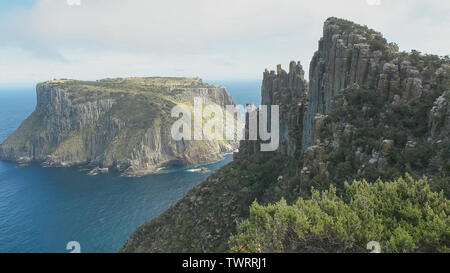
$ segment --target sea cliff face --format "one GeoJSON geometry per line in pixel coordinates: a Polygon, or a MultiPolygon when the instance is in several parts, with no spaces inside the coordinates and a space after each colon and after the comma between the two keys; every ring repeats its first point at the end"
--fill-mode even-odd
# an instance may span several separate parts
{"type": "Polygon", "coordinates": [[[126,175],[145,175],[153,172],[156,168],[168,165],[196,165],[214,162],[222,159],[224,153],[231,152],[238,147],[235,142],[219,141],[174,141],[171,136],[171,126],[176,119],[171,118],[170,111],[176,105],[192,106],[194,97],[204,98],[205,103],[214,103],[223,107],[235,104],[225,88],[202,83],[200,79],[172,78],[132,78],[130,79],[109,79],[91,82],[64,80],[46,82],[37,85],[37,107],[30,117],[0,146],[0,159],[19,162],[39,162],[46,166],[68,166],[86,164],[95,168],[116,170],[126,175]]]}
{"type": "Polygon", "coordinates": [[[287,73],[279,65],[276,71],[264,72],[262,88],[262,104],[280,104],[280,148],[274,152],[260,152],[259,141],[241,141],[239,151],[232,163],[223,168],[192,190],[180,201],[160,216],[138,228],[123,247],[122,252],[223,252],[229,250],[227,243],[231,234],[236,233],[236,224],[248,217],[250,205],[256,200],[262,205],[277,202],[283,197],[289,204],[300,198],[311,198],[311,187],[322,191],[333,185],[339,191],[343,190],[344,182],[362,178],[372,183],[379,178],[389,180],[408,173],[417,177],[424,175],[432,176],[432,189],[449,195],[450,158],[449,121],[450,60],[446,57],[420,54],[417,50],[410,53],[400,52],[395,44],[390,44],[378,32],[342,19],[330,18],[324,24],[323,35],[310,66],[309,84],[305,81],[300,63],[292,62],[287,73]]]}

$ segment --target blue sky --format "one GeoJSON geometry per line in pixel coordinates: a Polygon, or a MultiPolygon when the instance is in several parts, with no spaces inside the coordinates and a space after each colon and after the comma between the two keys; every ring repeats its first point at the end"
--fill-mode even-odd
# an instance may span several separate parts
{"type": "Polygon", "coordinates": [[[20,10],[29,9],[34,5],[35,1],[36,0],[0,0],[0,25],[2,25],[6,24],[6,19],[5,15],[12,12],[20,10]]]}
{"type": "Polygon", "coordinates": [[[31,7],[33,3],[34,5],[35,0],[4,0],[0,1],[0,7],[3,11],[4,8],[17,7],[21,7],[19,6],[26,7],[31,7]]]}
{"type": "Polygon", "coordinates": [[[35,0],[0,0],[0,20],[5,18],[4,17],[3,15],[9,13],[13,12],[17,12],[21,10],[31,9],[35,3],[37,1],[35,0]]]}
{"type": "Polygon", "coordinates": [[[0,85],[34,83],[55,78],[72,78],[90,80],[109,77],[148,76],[197,76],[210,81],[259,80],[265,68],[274,69],[280,62],[285,68],[291,60],[301,61],[306,71],[322,32],[322,26],[327,17],[334,16],[351,20],[382,32],[388,40],[399,44],[401,51],[415,49],[424,52],[447,56],[450,46],[450,1],[434,0],[317,0],[313,1],[289,0],[141,0],[0,0],[0,85]]]}

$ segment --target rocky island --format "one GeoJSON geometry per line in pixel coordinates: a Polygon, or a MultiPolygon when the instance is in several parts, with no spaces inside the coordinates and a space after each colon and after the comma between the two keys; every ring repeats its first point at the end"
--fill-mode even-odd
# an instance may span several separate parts
{"type": "Polygon", "coordinates": [[[324,23],[323,34],[310,65],[309,83],[304,78],[304,72],[299,62],[292,62],[287,73],[279,65],[275,71],[264,71],[262,87],[262,104],[280,106],[280,146],[277,152],[260,152],[259,141],[242,141],[234,161],[213,174],[204,182],[193,189],[181,200],[161,215],[138,228],[120,251],[125,252],[355,252],[366,251],[366,243],[375,239],[386,252],[424,252],[448,251],[450,247],[448,230],[450,206],[448,202],[450,177],[450,58],[416,52],[400,52],[396,44],[388,42],[379,32],[343,19],[330,18],[324,23]],[[385,183],[377,179],[397,182],[385,183]],[[424,174],[430,178],[421,180],[424,174]]]}
{"type": "Polygon", "coordinates": [[[193,166],[215,162],[223,159],[223,154],[235,151],[238,143],[230,141],[191,141],[187,140],[176,141],[171,138],[171,126],[176,119],[171,117],[171,109],[176,105],[192,106],[194,97],[202,97],[206,103],[214,103],[220,106],[234,105],[233,100],[224,87],[205,84],[198,78],[128,78],[106,79],[95,81],[55,80],[37,84],[37,108],[0,147],[0,159],[22,163],[37,162],[44,166],[63,167],[78,165],[89,165],[92,169],[91,174],[102,173],[113,170],[128,176],[140,176],[153,173],[162,166],[193,166]]]}

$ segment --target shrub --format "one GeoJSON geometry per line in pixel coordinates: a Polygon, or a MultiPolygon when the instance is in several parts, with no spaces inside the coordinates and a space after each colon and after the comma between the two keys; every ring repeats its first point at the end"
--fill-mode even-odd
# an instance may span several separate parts
{"type": "Polygon", "coordinates": [[[250,209],[250,217],[239,224],[237,234],[230,237],[229,246],[232,252],[359,252],[366,251],[366,244],[372,241],[379,242],[383,252],[450,252],[450,245],[449,216],[450,204],[442,192],[439,194],[431,191],[427,177],[416,181],[409,175],[391,182],[386,183],[380,180],[372,184],[365,181],[360,181],[345,185],[345,193],[342,198],[337,196],[335,188],[321,192],[313,190],[312,200],[299,199],[295,204],[289,206],[284,199],[274,205],[262,206],[255,202],[250,209]]]}
{"type": "Polygon", "coordinates": [[[336,170],[338,177],[346,179],[350,178],[354,173],[354,170],[351,163],[347,161],[345,162],[341,162],[336,166],[336,170]]]}

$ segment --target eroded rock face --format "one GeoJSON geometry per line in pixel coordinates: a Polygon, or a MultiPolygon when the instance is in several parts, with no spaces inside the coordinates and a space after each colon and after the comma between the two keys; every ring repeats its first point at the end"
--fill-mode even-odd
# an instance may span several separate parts
{"type": "Polygon", "coordinates": [[[413,65],[409,59],[403,53],[399,53],[395,45],[387,43],[381,34],[367,28],[352,24],[348,24],[339,19],[331,18],[324,23],[323,37],[319,42],[319,48],[312,59],[310,67],[309,98],[309,107],[305,114],[303,134],[303,150],[314,144],[314,135],[315,117],[318,113],[325,114],[331,111],[334,97],[341,91],[355,85],[359,87],[376,91],[385,100],[405,103],[424,94],[429,93],[431,88],[448,69],[444,66],[434,75],[430,75],[427,64],[420,63],[413,65]]]}
{"type": "Polygon", "coordinates": [[[104,80],[96,82],[54,81],[37,85],[37,106],[33,114],[21,125],[19,129],[0,146],[0,159],[4,160],[24,162],[39,162],[47,166],[68,166],[84,164],[114,169],[126,175],[144,175],[152,173],[156,168],[167,164],[186,165],[197,165],[215,162],[222,159],[224,153],[231,152],[238,147],[236,142],[216,141],[175,141],[171,136],[171,126],[175,120],[170,117],[170,110],[177,103],[192,104],[193,97],[203,98],[207,103],[211,102],[223,106],[235,104],[224,87],[210,86],[197,81],[169,79],[173,87],[154,84],[155,79],[141,79],[142,83],[134,83],[140,79],[104,80]],[[150,86],[143,85],[148,81],[150,86]]]}
{"type": "MultiPolygon", "coordinates": [[[[345,173],[352,173],[352,168],[356,168],[362,176],[369,174],[365,170],[368,166],[373,175],[390,169],[392,163],[400,157],[422,157],[426,150],[437,150],[433,145],[447,148],[449,135],[448,92],[450,60],[431,55],[423,55],[415,51],[411,53],[398,52],[398,47],[394,44],[389,44],[378,32],[341,19],[330,18],[324,23],[323,36],[319,42],[319,47],[311,62],[309,86],[303,79],[303,71],[299,63],[291,62],[288,74],[278,65],[276,71],[265,71],[262,87],[262,105],[276,104],[280,106],[280,142],[279,153],[299,159],[311,176],[327,174],[327,178],[339,179],[323,168],[337,168],[346,169],[345,173]],[[403,154],[394,160],[394,154],[403,154]],[[323,153],[310,153],[319,149],[323,153]],[[336,154],[346,154],[339,158],[336,154]],[[311,158],[312,154],[318,158],[311,158]]],[[[259,151],[259,143],[255,141],[242,141],[241,146],[242,155],[248,155],[259,151]]],[[[412,170],[416,168],[427,168],[430,158],[422,158],[422,163],[401,162],[397,164],[404,166],[401,172],[412,170]]],[[[433,161],[445,166],[445,154],[440,153],[439,157],[433,161]]]]}
{"type": "MultiPolygon", "coordinates": [[[[315,118],[317,114],[325,114],[329,112],[333,98],[343,89],[355,84],[369,88],[377,85],[378,75],[380,72],[380,62],[381,52],[377,51],[372,51],[368,41],[369,37],[361,30],[361,33],[354,31],[344,29],[331,18],[324,23],[323,36],[319,42],[319,49],[314,55],[310,65],[310,81],[309,85],[310,91],[308,112],[307,110],[305,114],[304,127],[302,138],[303,146],[303,150],[314,144],[314,134],[315,118]]],[[[373,36],[381,36],[380,34],[372,33],[373,36]]]]}
{"type": "MultiPolygon", "coordinates": [[[[277,71],[270,71],[266,70],[263,75],[261,95],[262,97],[261,104],[268,106],[268,127],[270,128],[271,112],[270,105],[279,105],[279,116],[280,142],[277,151],[284,155],[293,156],[298,155],[301,151],[301,135],[303,124],[303,113],[307,106],[307,102],[308,88],[307,83],[304,78],[304,71],[300,63],[292,61],[290,64],[288,73],[282,69],[280,64],[277,67],[277,71]]],[[[246,127],[247,131],[246,140],[241,142],[240,152],[244,154],[250,154],[258,152],[260,148],[258,141],[248,141],[249,122],[247,113],[247,118],[246,127]]]]}
{"type": "Polygon", "coordinates": [[[280,144],[278,151],[284,155],[294,156],[296,152],[301,150],[300,136],[303,124],[302,114],[306,106],[306,99],[308,92],[307,84],[304,78],[304,72],[300,62],[292,62],[290,64],[288,73],[282,69],[280,64],[277,67],[277,71],[265,71],[263,75],[262,92],[262,105],[279,105],[280,115],[280,144]]]}
{"type": "MultiPolygon", "coordinates": [[[[330,143],[327,153],[332,154],[340,150],[344,145],[358,155],[358,163],[362,171],[365,166],[371,165],[380,170],[385,170],[388,166],[387,162],[395,145],[403,145],[383,137],[389,137],[387,131],[404,130],[409,143],[415,143],[413,148],[405,144],[402,150],[397,149],[395,153],[415,154],[420,150],[435,149],[422,140],[430,137],[442,143],[447,143],[449,117],[447,107],[448,91],[440,95],[443,87],[447,89],[449,73],[448,61],[431,56],[425,57],[414,51],[410,54],[400,53],[395,45],[387,43],[380,34],[364,27],[358,26],[336,18],[331,18],[325,21],[323,38],[319,41],[319,49],[315,54],[311,62],[309,107],[305,114],[303,134],[303,150],[305,151],[312,145],[322,145],[330,143]],[[354,125],[348,116],[350,109],[356,105],[348,100],[352,93],[364,93],[360,90],[367,90],[368,94],[381,103],[362,103],[361,108],[352,110],[356,116],[367,116],[366,126],[354,125]],[[379,132],[378,139],[373,139],[375,148],[364,151],[356,142],[370,131],[379,132]],[[328,122],[327,136],[320,135],[324,122],[320,117],[325,114],[330,114],[333,121],[328,122]],[[418,108],[424,108],[424,111],[429,111],[429,128],[418,133],[413,127],[426,127],[427,113],[417,114],[418,108]],[[417,125],[404,125],[408,115],[418,115],[414,118],[417,125]],[[438,96],[432,109],[427,103],[429,99],[438,96]],[[346,112],[347,116],[338,117],[335,110],[346,112]],[[395,129],[395,122],[392,117],[402,123],[395,129]],[[354,139],[355,132],[358,138],[354,139]]],[[[312,168],[305,159],[305,167],[312,168]]],[[[406,169],[414,168],[408,162],[406,169]]],[[[441,157],[437,162],[445,163],[441,157]]],[[[346,157],[347,161],[353,157],[346,157]]]]}
{"type": "MultiPolygon", "coordinates": [[[[450,116],[448,108],[449,92],[450,61],[448,58],[421,54],[415,50],[410,53],[400,52],[395,44],[389,44],[378,32],[342,19],[330,18],[324,23],[323,36],[319,42],[319,47],[311,62],[308,89],[302,81],[301,88],[292,79],[297,77],[301,78],[302,72],[297,76],[291,71],[299,71],[293,61],[288,74],[278,65],[277,71],[265,72],[262,91],[262,104],[278,104],[282,110],[280,122],[280,144],[279,153],[301,160],[302,175],[300,181],[308,181],[316,175],[336,181],[357,175],[362,178],[375,179],[381,175],[406,172],[442,172],[443,166],[448,165],[450,116]]],[[[245,156],[259,151],[257,141],[243,141],[241,147],[245,156]]]]}

